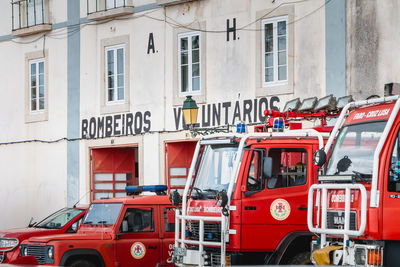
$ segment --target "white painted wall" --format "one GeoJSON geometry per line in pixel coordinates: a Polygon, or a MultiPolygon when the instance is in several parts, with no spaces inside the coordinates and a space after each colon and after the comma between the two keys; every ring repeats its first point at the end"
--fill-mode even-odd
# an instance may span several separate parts
{"type": "MultiPolygon", "coordinates": [[[[175,6],[142,12],[129,17],[95,25],[81,25],[81,36],[80,119],[102,116],[100,105],[101,72],[103,68],[100,63],[102,51],[100,42],[104,39],[130,35],[130,113],[151,111],[151,131],[175,131],[174,108],[183,104],[174,102],[175,87],[173,78],[176,73],[174,66],[176,30],[170,24],[143,16],[144,12],[151,17],[164,20],[164,12],[176,22],[193,27],[205,21],[207,30],[226,30],[226,19],[236,18],[237,28],[256,20],[257,11],[275,8],[281,1],[274,2],[261,0],[202,0],[175,6]],[[151,31],[154,35],[156,54],[147,54],[148,38],[151,31]]],[[[32,139],[53,140],[67,135],[67,38],[66,27],[49,33],[43,43],[43,38],[28,44],[18,44],[14,42],[28,42],[38,37],[31,36],[0,42],[0,74],[3,82],[0,91],[0,99],[8,99],[0,107],[0,143],[32,139]],[[26,124],[24,120],[25,90],[25,53],[41,50],[45,44],[49,54],[49,121],[26,124]]],[[[45,144],[37,143],[0,146],[0,208],[2,212],[0,219],[0,228],[25,226],[31,217],[40,218],[66,204],[67,159],[66,142],[55,144],[45,144]]],[[[206,89],[205,104],[209,104],[256,98],[256,72],[261,72],[256,63],[257,31],[238,31],[238,40],[226,42],[226,33],[206,33],[206,89]]],[[[297,97],[321,96],[325,90],[324,57],[324,9],[319,10],[305,19],[301,19],[322,5],[323,0],[313,0],[294,6],[295,19],[302,20],[294,26],[294,89],[294,94],[279,95],[281,108],[287,100],[297,97]]],[[[80,193],[84,202],[89,200],[90,179],[89,148],[131,145],[137,145],[139,149],[140,183],[145,184],[164,183],[164,141],[181,140],[188,137],[185,132],[171,133],[162,132],[135,136],[80,141],[80,193]]],[[[51,19],[56,23],[66,22],[66,0],[51,0],[51,19]]],[[[0,36],[11,34],[10,18],[11,14],[6,11],[10,2],[2,1],[0,5],[0,36]]],[[[133,2],[136,7],[154,3],[150,0],[138,0],[133,2]]],[[[86,18],[86,1],[80,1],[82,18],[86,18]]]]}
{"type": "MultiPolygon", "coordinates": [[[[44,43],[43,38],[35,41],[39,36],[31,36],[0,42],[0,56],[1,60],[0,69],[2,84],[0,91],[0,96],[4,100],[0,108],[1,115],[0,124],[0,143],[37,139],[46,140],[54,140],[66,136],[66,74],[67,46],[66,39],[54,39],[63,36],[52,36],[48,35],[44,43]],[[49,69],[47,90],[49,91],[48,120],[34,123],[25,123],[25,97],[26,93],[25,84],[26,77],[25,60],[25,54],[42,50],[48,50],[48,59],[49,69]]],[[[2,212],[0,219],[0,229],[25,226],[29,223],[30,218],[41,219],[65,205],[66,201],[66,145],[65,140],[54,144],[31,143],[0,145],[0,184],[0,208],[2,212]]],[[[1,1],[0,6],[1,17],[0,30],[0,36],[11,35],[11,12],[9,1],[1,1]]],[[[59,14],[66,11],[62,3],[67,1],[60,1],[60,6],[55,7],[55,13],[59,14]]]]}

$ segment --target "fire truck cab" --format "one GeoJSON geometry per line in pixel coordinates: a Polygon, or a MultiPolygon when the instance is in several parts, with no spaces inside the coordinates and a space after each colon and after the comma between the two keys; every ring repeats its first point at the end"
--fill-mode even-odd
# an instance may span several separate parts
{"type": "Polygon", "coordinates": [[[75,235],[55,235],[31,238],[21,244],[20,253],[24,256],[34,256],[39,264],[48,265],[84,267],[117,266],[130,266],[134,265],[141,266],[173,266],[172,261],[175,224],[175,212],[165,193],[167,186],[157,185],[159,186],[128,186],[126,192],[136,194],[125,198],[105,199],[93,201],[89,208],[86,216],[78,231],[75,235]],[[159,195],[137,195],[141,191],[150,191],[155,192],[159,195]]]}
{"type": "MultiPolygon", "coordinates": [[[[317,167],[312,164],[313,153],[323,147],[328,135],[312,129],[300,129],[283,132],[258,132],[245,135],[235,134],[219,134],[203,137],[197,145],[182,198],[182,209],[176,209],[176,220],[174,261],[177,266],[207,266],[281,264],[304,264],[310,261],[310,244],[312,236],[307,227],[307,198],[308,190],[316,181],[317,167]]],[[[299,105],[291,103],[289,111],[285,105],[284,114],[277,111],[265,111],[266,115],[273,115],[273,125],[286,125],[291,110],[297,109],[299,105]]],[[[177,206],[180,202],[178,192],[171,192],[172,202],[177,206]]],[[[301,116],[313,116],[314,113],[301,113],[301,116]]],[[[324,127],[328,131],[332,128],[324,127]]]]}
{"type": "Polygon", "coordinates": [[[335,264],[333,265],[398,266],[400,259],[400,236],[399,219],[396,214],[400,211],[400,120],[399,113],[400,103],[399,95],[382,98],[360,101],[349,103],[343,110],[326,145],[324,150],[316,153],[315,163],[322,167],[325,163],[319,158],[329,151],[329,157],[324,168],[320,168],[319,183],[310,188],[308,200],[308,224],[310,231],[320,236],[312,242],[313,259],[314,263],[320,265],[335,264]]]}

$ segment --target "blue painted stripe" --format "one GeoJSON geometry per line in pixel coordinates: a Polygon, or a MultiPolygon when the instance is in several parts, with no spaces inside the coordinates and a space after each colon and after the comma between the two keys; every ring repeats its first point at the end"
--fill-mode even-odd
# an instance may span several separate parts
{"type": "MultiPolygon", "coordinates": [[[[80,31],[76,32],[76,26],[73,26],[80,23],[80,9],[79,0],[68,0],[68,16],[67,27],[68,31],[67,50],[67,133],[67,138],[72,139],[79,138],[80,122],[80,31]]],[[[79,199],[79,168],[80,164],[79,149],[79,141],[67,142],[67,205],[70,206],[75,204],[79,199]]]]}
{"type": "Polygon", "coordinates": [[[5,36],[0,36],[0,42],[5,41],[6,41],[16,38],[12,35],[3,35],[5,36]]]}
{"type": "Polygon", "coordinates": [[[326,5],[325,8],[325,33],[326,31],[325,40],[326,70],[326,94],[332,94],[338,97],[346,95],[346,0],[325,0],[326,5]]]}

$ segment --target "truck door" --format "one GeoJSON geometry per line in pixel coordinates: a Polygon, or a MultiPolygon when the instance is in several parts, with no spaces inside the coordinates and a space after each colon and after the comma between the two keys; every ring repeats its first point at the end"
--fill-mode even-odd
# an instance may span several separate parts
{"type": "Polygon", "coordinates": [[[243,175],[242,191],[244,191],[242,197],[242,221],[241,242],[243,250],[275,250],[284,237],[291,232],[298,231],[308,231],[307,224],[307,199],[308,189],[313,180],[306,178],[312,174],[307,170],[311,170],[312,154],[312,145],[292,145],[286,149],[281,147],[270,147],[267,151],[263,152],[257,149],[251,151],[248,157],[249,163],[243,175]],[[262,158],[265,153],[272,159],[272,177],[263,177],[262,166],[262,158]]]}
{"type": "MultiPolygon", "coordinates": [[[[387,174],[383,176],[379,175],[379,177],[386,177],[384,184],[384,189],[383,204],[383,213],[382,238],[385,240],[400,240],[400,230],[399,226],[400,220],[396,215],[400,213],[400,131],[398,130],[395,140],[392,141],[392,145],[388,152],[386,163],[385,174],[387,174]]],[[[377,219],[375,225],[368,225],[370,231],[378,231],[378,221],[377,219]]],[[[376,214],[375,218],[379,217],[377,209],[370,209],[369,208],[370,212],[375,212],[376,214]]]]}
{"type": "Polygon", "coordinates": [[[162,251],[162,263],[166,266],[174,266],[172,260],[173,255],[174,251],[175,226],[175,211],[173,207],[160,206],[161,218],[160,230],[161,229],[160,235],[162,251]]]}
{"type": "Polygon", "coordinates": [[[159,212],[157,206],[129,206],[125,209],[124,216],[119,228],[118,238],[116,241],[116,261],[119,262],[121,267],[130,266],[156,266],[161,260],[161,242],[159,238],[159,212]]]}

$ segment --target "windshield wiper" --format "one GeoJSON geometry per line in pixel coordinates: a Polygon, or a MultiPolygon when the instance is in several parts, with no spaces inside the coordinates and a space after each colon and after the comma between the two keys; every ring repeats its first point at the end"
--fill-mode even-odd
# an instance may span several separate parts
{"type": "Polygon", "coordinates": [[[219,191],[214,189],[208,188],[209,189],[204,189],[204,191],[216,193],[220,192],[219,191]]]}
{"type": "MultiPolygon", "coordinates": [[[[204,194],[202,190],[201,189],[196,187],[192,187],[193,191],[194,189],[198,197],[199,198],[203,199],[204,198],[204,194]]],[[[192,198],[196,199],[198,198],[193,195],[192,196],[191,194],[192,198]]]]}
{"type": "Polygon", "coordinates": [[[207,198],[212,198],[212,199],[216,196],[219,191],[214,189],[208,188],[209,189],[204,189],[204,191],[209,192],[211,193],[207,194],[207,198]]]}
{"type": "Polygon", "coordinates": [[[363,173],[356,171],[353,170],[352,172],[355,174],[354,177],[356,182],[361,181],[361,182],[365,182],[369,184],[370,183],[370,179],[368,178],[372,178],[372,174],[363,173]]]}
{"type": "Polygon", "coordinates": [[[86,221],[82,224],[93,224],[93,222],[91,221],[86,221]]]}

